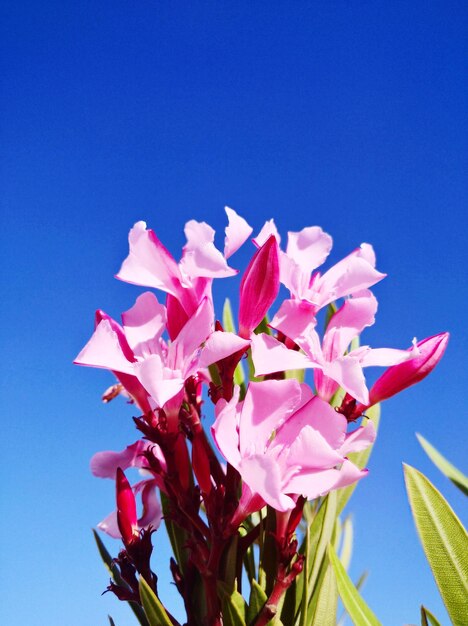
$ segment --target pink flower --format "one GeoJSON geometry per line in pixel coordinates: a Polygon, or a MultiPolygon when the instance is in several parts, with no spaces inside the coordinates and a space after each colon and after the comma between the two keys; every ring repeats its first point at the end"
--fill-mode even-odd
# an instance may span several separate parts
{"type": "Polygon", "coordinates": [[[304,328],[301,317],[295,322],[295,309],[288,312],[288,317],[284,318],[277,316],[271,325],[282,332],[302,348],[304,354],[290,349],[272,337],[262,334],[252,337],[252,353],[256,376],[265,375],[284,370],[310,368],[315,369],[315,382],[318,395],[328,402],[340,386],[354,398],[365,404],[370,399],[362,368],[369,366],[386,366],[401,363],[415,357],[420,351],[415,347],[410,351],[385,348],[373,349],[366,345],[346,352],[352,340],[360,334],[364,328],[374,323],[374,316],[377,309],[377,301],[369,290],[363,290],[344,302],[340,309],[332,317],[321,342],[313,323],[309,322],[304,328]]]}
{"type": "Polygon", "coordinates": [[[162,517],[162,510],[156,494],[156,487],[164,487],[159,476],[140,481],[131,488],[122,471],[132,467],[148,471],[149,466],[144,453],[150,449],[156,457],[164,470],[165,468],[165,460],[159,446],[143,440],[140,440],[120,452],[106,451],[95,454],[91,460],[91,470],[94,475],[103,478],[116,479],[116,475],[121,477],[116,482],[117,496],[117,510],[113,512],[98,524],[98,528],[116,539],[122,537],[127,544],[134,536],[138,536],[140,530],[147,529],[150,525],[154,530],[159,527],[162,517]],[[141,517],[137,519],[135,497],[141,494],[143,510],[141,517]]]}
{"type": "MultiPolygon", "coordinates": [[[[375,255],[371,245],[364,243],[345,258],[333,266],[322,275],[314,271],[324,263],[332,247],[332,238],[319,227],[314,226],[305,228],[299,232],[289,232],[286,252],[280,251],[280,280],[290,291],[292,299],[285,301],[277,315],[286,316],[283,307],[305,311],[309,320],[319,310],[334,300],[368,288],[386,276],[375,269],[375,255]]],[[[267,221],[258,236],[254,239],[254,243],[259,246],[263,245],[267,237],[274,235],[279,245],[280,238],[273,220],[267,221]]]]}
{"type": "Polygon", "coordinates": [[[332,490],[351,484],[366,475],[366,471],[359,469],[345,457],[350,452],[364,449],[375,439],[375,433],[371,422],[347,435],[347,419],[336,412],[325,402],[313,395],[309,387],[291,379],[250,383],[244,402],[238,403],[238,389],[230,403],[220,400],[216,406],[216,420],[212,428],[213,437],[220,451],[229,463],[238,470],[246,487],[241,504],[246,512],[252,512],[252,506],[259,508],[267,503],[280,512],[294,509],[296,497],[302,495],[311,500],[332,490]]]}
{"type": "Polygon", "coordinates": [[[114,372],[130,394],[134,397],[135,389],[139,391],[137,402],[144,411],[163,407],[169,411],[178,412],[183,396],[185,381],[212,363],[237,351],[248,342],[230,333],[213,332],[213,322],[214,314],[210,300],[205,296],[195,312],[180,331],[176,339],[168,346],[162,336],[166,327],[166,309],[151,292],[146,292],[137,298],[135,305],[122,315],[123,327],[107,316],[102,318],[90,340],[75,360],[77,364],[108,369],[114,372]]]}
{"type": "Polygon", "coordinates": [[[145,222],[138,222],[131,230],[129,236],[130,252],[116,277],[128,283],[160,289],[168,294],[169,323],[168,328],[171,339],[175,338],[190,316],[194,314],[204,297],[211,299],[211,284],[213,279],[236,275],[238,271],[228,267],[227,260],[248,238],[252,230],[245,220],[233,210],[226,207],[229,222],[226,231],[224,255],[214,245],[215,232],[207,223],[191,220],[185,224],[185,232],[187,240],[180,263],[177,263],[152,230],[146,228],[145,222]]]}
{"type": "Polygon", "coordinates": [[[279,290],[279,274],[278,243],[272,234],[252,258],[243,276],[240,288],[239,327],[239,333],[241,337],[249,337],[251,333],[259,324],[276,298],[279,290]]]}
{"type": "MultiPolygon", "coordinates": [[[[425,339],[416,344],[419,354],[414,358],[389,368],[384,373],[375,383],[370,391],[369,406],[373,405],[390,397],[425,378],[434,368],[443,356],[449,340],[449,333],[445,332],[425,339]]],[[[412,347],[407,350],[411,351],[412,347]]]]}

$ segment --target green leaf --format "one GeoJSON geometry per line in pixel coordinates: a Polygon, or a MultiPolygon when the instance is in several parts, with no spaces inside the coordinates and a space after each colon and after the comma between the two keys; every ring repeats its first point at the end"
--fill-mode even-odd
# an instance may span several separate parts
{"type": "Polygon", "coordinates": [[[425,607],[421,605],[421,626],[441,626],[440,622],[436,619],[434,615],[425,607]]]}
{"type": "MultiPolygon", "coordinates": [[[[113,580],[118,585],[129,589],[128,585],[122,578],[119,571],[112,558],[98,534],[93,528],[92,530],[93,534],[100,556],[113,580]]],[[[143,610],[140,605],[134,602],[127,602],[141,626],[149,626],[143,610]]]]}
{"type": "Polygon", "coordinates": [[[249,624],[253,623],[258,616],[260,612],[265,604],[267,600],[267,596],[264,590],[255,579],[251,579],[251,587],[246,619],[247,623],[249,624]]]}
{"type": "MultiPolygon", "coordinates": [[[[365,468],[368,462],[373,446],[370,446],[360,452],[350,453],[348,457],[355,465],[361,469],[365,468]]],[[[340,514],[343,510],[357,485],[355,482],[354,484],[338,490],[337,514],[340,514]]],[[[378,429],[380,418],[380,403],[367,409],[366,415],[373,424],[376,432],[378,429]]],[[[364,417],[363,426],[366,427],[366,421],[364,417]]]]}
{"type": "Polygon", "coordinates": [[[306,527],[304,551],[305,556],[302,576],[303,576],[302,598],[301,605],[300,626],[306,626],[307,622],[307,613],[310,593],[309,592],[309,568],[311,564],[311,560],[308,558],[310,553],[310,526],[306,527]]]}
{"type": "Polygon", "coordinates": [[[312,626],[336,626],[336,619],[338,599],[338,591],[335,574],[327,558],[324,563],[325,572],[318,593],[313,616],[312,621],[308,621],[310,617],[309,615],[303,625],[312,626]]]}
{"type": "Polygon", "coordinates": [[[150,626],[174,626],[165,609],[153,591],[143,577],[140,577],[139,582],[139,586],[140,596],[144,610],[149,622],[150,626]]]}
{"type": "Polygon", "coordinates": [[[353,542],[353,526],[351,518],[348,516],[345,520],[343,524],[342,533],[342,541],[340,555],[340,559],[346,571],[348,570],[351,559],[352,554],[353,542]]]}
{"type": "Polygon", "coordinates": [[[380,624],[376,617],[359,593],[346,572],[332,545],[328,546],[328,555],[335,574],[338,587],[338,591],[342,601],[351,619],[356,626],[379,626],[380,624]]]}
{"type": "Polygon", "coordinates": [[[161,504],[163,513],[163,517],[171,545],[174,556],[183,576],[185,573],[187,562],[187,550],[183,547],[187,544],[188,536],[185,530],[181,528],[174,522],[170,518],[170,510],[171,504],[167,495],[162,491],[160,491],[161,504]]]}
{"type": "Polygon", "coordinates": [[[246,604],[244,598],[237,590],[236,584],[233,589],[221,581],[218,581],[218,591],[222,604],[223,626],[246,626],[246,604]]]}
{"type": "MultiPolygon", "coordinates": [[[[223,309],[223,327],[225,331],[229,332],[236,333],[236,329],[230,301],[229,298],[226,298],[223,309]]],[[[239,363],[236,368],[234,374],[234,383],[240,386],[244,385],[245,377],[244,370],[242,365],[243,364],[239,363]]]]}
{"type": "Polygon", "coordinates": [[[310,530],[310,544],[309,553],[305,557],[311,559],[311,563],[309,563],[308,570],[310,573],[308,584],[311,593],[316,583],[322,562],[326,553],[327,546],[331,540],[334,529],[337,510],[337,491],[332,491],[327,496],[312,523],[310,530]]]}
{"type": "Polygon", "coordinates": [[[115,622],[114,621],[110,615],[108,615],[109,625],[110,626],[115,626],[115,622]]]}
{"type": "Polygon", "coordinates": [[[441,454],[420,434],[416,433],[419,442],[431,460],[442,473],[446,476],[466,495],[468,495],[468,478],[441,454]]]}
{"type": "Polygon", "coordinates": [[[285,371],[285,379],[295,379],[299,381],[300,383],[304,382],[305,376],[305,370],[303,369],[293,369],[295,370],[291,370],[285,371]]]}
{"type": "Polygon", "coordinates": [[[422,473],[410,466],[404,465],[405,482],[415,524],[424,550],[448,613],[455,626],[465,626],[468,613],[468,536],[462,524],[447,502],[440,493],[422,473]]]}

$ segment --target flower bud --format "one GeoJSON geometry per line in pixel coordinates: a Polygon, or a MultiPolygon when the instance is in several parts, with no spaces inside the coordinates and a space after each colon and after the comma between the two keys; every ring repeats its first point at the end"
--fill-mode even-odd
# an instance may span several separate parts
{"type": "Polygon", "coordinates": [[[388,368],[380,378],[375,383],[370,391],[370,401],[369,406],[373,405],[390,397],[425,378],[434,368],[443,356],[449,339],[449,333],[440,333],[440,334],[427,338],[416,344],[420,354],[414,358],[394,366],[388,368]]]}
{"type": "Polygon", "coordinates": [[[132,489],[122,469],[119,466],[116,473],[116,489],[117,511],[117,522],[123,541],[126,546],[139,537],[135,497],[132,489]]]}
{"type": "Polygon", "coordinates": [[[259,324],[276,298],[279,290],[279,259],[277,239],[272,234],[265,243],[254,255],[243,276],[240,288],[239,327],[239,335],[244,338],[248,338],[250,334],[259,324]]]}

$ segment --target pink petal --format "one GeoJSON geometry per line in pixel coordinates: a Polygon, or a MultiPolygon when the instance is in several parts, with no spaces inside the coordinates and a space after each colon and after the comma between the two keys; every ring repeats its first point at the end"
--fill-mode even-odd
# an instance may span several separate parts
{"type": "Polygon", "coordinates": [[[377,300],[369,290],[365,290],[349,299],[347,299],[341,307],[332,317],[327,327],[323,342],[323,350],[324,358],[328,360],[332,360],[338,357],[343,356],[351,341],[356,337],[367,327],[373,324],[375,320],[375,314],[377,310],[377,300]]]}
{"type": "Polygon", "coordinates": [[[159,303],[155,295],[150,292],[145,292],[138,297],[133,307],[122,314],[122,319],[126,338],[134,353],[140,356],[145,353],[160,352],[159,340],[165,329],[166,319],[166,310],[164,306],[159,303]]]}
{"type": "Polygon", "coordinates": [[[135,373],[138,379],[156,403],[157,407],[163,407],[168,401],[179,393],[184,387],[184,379],[180,376],[180,372],[174,371],[164,366],[159,355],[152,355],[142,361],[135,364],[135,373]]]}
{"type": "Polygon", "coordinates": [[[368,420],[365,424],[347,435],[344,443],[340,449],[340,453],[344,456],[348,455],[349,453],[362,451],[374,442],[376,437],[376,433],[374,425],[372,421],[368,420]]]}
{"type": "Polygon", "coordinates": [[[138,520],[139,529],[151,527],[156,530],[159,526],[162,519],[162,509],[157,497],[156,488],[156,484],[154,480],[146,480],[134,485],[134,490],[135,494],[141,492],[143,508],[142,514],[138,520]]]}
{"type": "Polygon", "coordinates": [[[152,230],[146,229],[146,223],[141,221],[136,223],[129,233],[129,256],[125,259],[119,272],[116,277],[125,282],[160,289],[178,298],[181,287],[182,279],[178,265],[172,256],[160,241],[152,230]]]}
{"type": "Polygon", "coordinates": [[[343,456],[330,446],[320,432],[309,425],[305,425],[300,431],[295,439],[289,442],[288,465],[294,466],[297,465],[304,469],[312,470],[333,468],[336,465],[344,460],[343,456]]]}
{"type": "Polygon", "coordinates": [[[213,307],[211,302],[208,298],[204,298],[194,315],[190,317],[188,321],[179,333],[177,337],[169,347],[167,363],[170,368],[183,370],[189,365],[194,353],[208,337],[213,332],[214,314],[213,307]]]}
{"type": "Polygon", "coordinates": [[[293,296],[299,300],[306,299],[310,282],[310,272],[304,271],[292,258],[282,251],[280,251],[280,282],[285,285],[293,296]]]}
{"type": "Polygon", "coordinates": [[[260,376],[282,371],[317,367],[307,356],[300,352],[286,348],[286,346],[273,337],[264,333],[252,334],[251,344],[252,348],[252,358],[255,369],[255,376],[260,376]]]}
{"type": "Polygon", "coordinates": [[[281,238],[277,230],[274,220],[270,219],[271,220],[266,221],[264,225],[259,233],[253,240],[254,245],[259,248],[263,246],[272,234],[274,236],[279,246],[281,242],[281,238]]]}
{"type": "Polygon", "coordinates": [[[229,267],[222,253],[215,248],[214,241],[215,232],[209,225],[204,222],[198,222],[194,220],[190,220],[185,227],[185,232],[187,239],[187,243],[184,249],[181,267],[185,275],[191,278],[198,277],[220,278],[236,275],[237,271],[229,267]]]}
{"type": "Polygon", "coordinates": [[[238,417],[239,419],[238,410],[239,387],[235,387],[232,399],[228,403],[223,398],[217,402],[215,409],[216,419],[211,429],[214,440],[219,450],[229,464],[238,469],[241,457],[239,450],[238,417]]]}
{"type": "Polygon", "coordinates": [[[148,467],[147,459],[143,456],[143,452],[154,445],[158,449],[160,447],[140,439],[120,452],[110,451],[104,451],[96,453],[92,458],[90,462],[91,473],[98,477],[115,479],[116,472],[118,467],[124,470],[130,467],[148,467]]]}
{"type": "Polygon", "coordinates": [[[98,325],[90,340],[76,358],[74,363],[87,366],[108,369],[129,374],[134,374],[133,366],[124,355],[117,333],[113,330],[109,320],[103,319],[98,325]]]}
{"type": "Polygon", "coordinates": [[[326,494],[333,489],[340,477],[340,471],[336,469],[327,469],[318,471],[304,470],[293,476],[287,483],[284,489],[289,493],[301,495],[310,500],[326,494]]]}
{"type": "Polygon", "coordinates": [[[288,232],[288,244],[286,250],[286,254],[294,260],[304,272],[310,274],[315,269],[323,264],[330,252],[333,243],[332,238],[319,227],[314,226],[305,228],[299,232],[288,232]]]}
{"type": "Polygon", "coordinates": [[[240,338],[236,334],[229,332],[215,331],[210,336],[202,349],[198,363],[198,367],[206,367],[239,351],[246,348],[250,345],[250,341],[240,338]]]}
{"type": "MultiPolygon", "coordinates": [[[[288,447],[299,435],[303,428],[309,426],[320,433],[330,447],[336,450],[342,446],[345,440],[345,435],[347,427],[347,421],[345,417],[337,412],[326,402],[314,395],[312,398],[291,416],[277,432],[273,444],[288,447]]],[[[301,387],[308,387],[304,383],[301,387]]]]}
{"type": "Polygon", "coordinates": [[[314,283],[311,293],[311,297],[316,304],[321,307],[339,298],[361,290],[366,289],[383,279],[386,275],[379,272],[366,260],[369,256],[367,247],[363,251],[361,248],[355,251],[333,266],[314,283]]]}
{"type": "MultiPolygon", "coordinates": [[[[373,349],[369,348],[360,359],[361,364],[363,367],[368,366],[391,366],[400,364],[413,359],[419,356],[419,350],[414,348],[410,350],[403,350],[388,348],[381,348],[373,349]]],[[[355,351],[354,351],[350,353],[351,357],[355,351]]]]}
{"type": "Polygon", "coordinates": [[[367,476],[369,470],[365,469],[361,470],[355,465],[350,461],[347,458],[343,463],[339,472],[339,478],[333,488],[336,489],[348,486],[367,476]]]}
{"type": "Polygon", "coordinates": [[[239,431],[241,456],[245,456],[253,451],[263,453],[267,447],[270,437],[293,412],[301,401],[301,387],[297,380],[293,379],[285,380],[271,380],[260,382],[251,382],[248,387],[241,413],[239,431]]]}
{"type": "Polygon", "coordinates": [[[240,216],[232,209],[228,207],[224,207],[228,218],[228,225],[225,229],[225,240],[224,255],[226,259],[236,252],[244,243],[252,233],[252,229],[245,219],[240,216]]]}
{"type": "MultiPolygon", "coordinates": [[[[362,366],[357,358],[348,355],[338,358],[330,363],[326,363],[323,368],[324,374],[334,380],[354,398],[360,402],[367,405],[369,396],[365,381],[364,375],[362,370],[362,366]]],[[[331,399],[324,397],[324,401],[331,399]]]]}
{"type": "Polygon", "coordinates": [[[279,511],[285,511],[293,509],[295,504],[294,500],[282,492],[282,481],[281,470],[276,460],[266,455],[260,454],[242,458],[239,470],[243,480],[249,487],[253,494],[259,494],[265,501],[268,504],[279,511]]]}
{"type": "Polygon", "coordinates": [[[300,337],[306,337],[315,327],[317,323],[315,316],[316,307],[308,302],[292,299],[283,301],[280,308],[272,320],[269,326],[278,330],[291,339],[295,341],[300,337]]]}
{"type": "Polygon", "coordinates": [[[167,317],[167,330],[171,341],[174,341],[177,336],[185,324],[187,323],[189,316],[182,305],[177,298],[167,293],[166,303],[167,317]]]}
{"type": "Polygon", "coordinates": [[[121,539],[121,534],[118,526],[117,519],[117,513],[115,510],[106,517],[106,518],[97,524],[97,527],[101,530],[106,533],[110,536],[117,539],[121,539]]]}

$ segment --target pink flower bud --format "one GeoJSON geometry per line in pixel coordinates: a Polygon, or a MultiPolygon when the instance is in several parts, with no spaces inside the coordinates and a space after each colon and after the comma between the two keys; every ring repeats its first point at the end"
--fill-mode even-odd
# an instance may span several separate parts
{"type": "Polygon", "coordinates": [[[272,234],[262,247],[256,252],[243,276],[240,288],[239,329],[239,335],[244,338],[248,338],[250,334],[259,324],[276,298],[279,290],[279,259],[277,239],[272,234]]]}
{"type": "Polygon", "coordinates": [[[449,339],[449,333],[440,333],[440,334],[427,338],[416,344],[420,352],[419,356],[389,368],[384,373],[375,383],[370,391],[370,402],[369,406],[373,405],[390,397],[425,378],[434,368],[443,356],[449,339]]]}
{"type": "Polygon", "coordinates": [[[212,487],[210,471],[210,464],[203,438],[203,434],[200,432],[195,434],[192,443],[192,464],[194,472],[202,492],[209,495],[212,487]]]}
{"type": "Polygon", "coordinates": [[[132,489],[122,469],[118,467],[116,473],[116,489],[117,511],[117,523],[125,545],[129,544],[139,537],[135,497],[132,489]]]}

